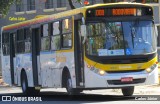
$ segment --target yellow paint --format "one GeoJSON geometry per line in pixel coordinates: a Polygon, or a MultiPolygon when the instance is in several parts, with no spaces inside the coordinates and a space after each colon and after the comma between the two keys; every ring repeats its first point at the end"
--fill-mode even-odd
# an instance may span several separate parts
{"type": "Polygon", "coordinates": [[[56,62],[66,62],[66,57],[61,56],[63,57],[61,57],[57,56],[56,58],[56,62]]]}
{"type": "Polygon", "coordinates": [[[75,51],[74,50],[74,35],[78,35],[73,33],[75,33],[74,28],[74,16],[72,16],[72,47],[71,52],[75,51]]]}
{"type": "Polygon", "coordinates": [[[65,52],[63,53],[68,52],[74,52],[74,49],[73,48],[69,49],[66,49],[62,50],[64,49],[56,51],[56,53],[61,53],[65,52]]]}
{"type": "MultiPolygon", "coordinates": [[[[42,19],[46,19],[46,18],[50,20],[52,20],[65,17],[72,16],[77,14],[82,13],[84,17],[86,17],[86,13],[85,13],[87,9],[94,8],[102,6],[111,6],[109,5],[116,6],[118,4],[119,5],[128,4],[132,4],[130,3],[122,2],[124,3],[114,3],[102,4],[98,4],[90,6],[87,6],[80,8],[72,10],[70,10],[63,12],[51,15],[40,17],[42,18],[37,18],[23,22],[9,25],[8,26],[4,26],[3,30],[4,29],[5,31],[5,28],[9,28],[13,27],[16,28],[16,26],[17,26],[24,23],[26,24],[30,24],[36,22],[34,21],[38,21],[42,19]]],[[[131,5],[141,5],[148,6],[150,5],[144,4],[131,3],[133,4],[131,5]]]]}
{"type": "Polygon", "coordinates": [[[38,18],[41,18],[45,16],[49,16],[47,15],[38,15],[34,17],[36,18],[34,19],[38,18]]]}
{"type": "Polygon", "coordinates": [[[134,70],[145,69],[150,67],[157,62],[157,57],[156,57],[149,61],[145,63],[141,63],[127,64],[103,64],[97,63],[85,57],[84,59],[87,64],[91,66],[94,66],[95,68],[107,71],[119,71],[134,70]]]}

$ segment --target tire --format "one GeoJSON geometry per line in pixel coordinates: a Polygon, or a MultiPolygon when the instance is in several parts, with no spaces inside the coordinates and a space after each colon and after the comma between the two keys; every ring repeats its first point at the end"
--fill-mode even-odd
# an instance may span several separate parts
{"type": "Polygon", "coordinates": [[[81,91],[82,93],[82,90],[72,88],[72,81],[70,75],[68,73],[66,81],[66,88],[68,95],[79,95],[81,91]]]}
{"type": "Polygon", "coordinates": [[[21,81],[21,85],[23,94],[26,95],[35,95],[39,94],[40,90],[35,89],[35,87],[28,87],[28,81],[27,76],[25,72],[22,72],[21,81]]]}
{"type": "Polygon", "coordinates": [[[34,95],[38,95],[40,93],[40,89],[35,89],[35,87],[30,87],[30,91],[31,93],[29,94],[34,95]]]}
{"type": "Polygon", "coordinates": [[[30,92],[30,88],[28,86],[28,82],[27,77],[25,72],[22,72],[21,79],[21,85],[23,94],[28,95],[30,92]]]}
{"type": "Polygon", "coordinates": [[[125,87],[121,89],[124,96],[132,96],[134,92],[134,86],[130,86],[132,87],[125,87]]]}

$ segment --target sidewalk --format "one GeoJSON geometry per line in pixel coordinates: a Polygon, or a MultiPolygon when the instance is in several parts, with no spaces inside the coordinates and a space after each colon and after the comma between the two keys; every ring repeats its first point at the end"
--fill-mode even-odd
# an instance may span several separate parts
{"type": "Polygon", "coordinates": [[[8,86],[5,82],[4,84],[2,77],[0,75],[0,87],[4,87],[8,86]]]}

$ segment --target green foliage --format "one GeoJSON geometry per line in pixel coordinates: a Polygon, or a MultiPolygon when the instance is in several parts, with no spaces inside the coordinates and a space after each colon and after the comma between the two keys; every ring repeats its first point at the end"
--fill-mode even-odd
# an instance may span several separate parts
{"type": "Polygon", "coordinates": [[[80,3],[81,1],[82,0],[78,0],[76,1],[80,3]]]}
{"type": "Polygon", "coordinates": [[[4,18],[6,15],[7,15],[12,4],[17,3],[21,2],[19,1],[21,0],[0,0],[0,12],[4,18]]]}

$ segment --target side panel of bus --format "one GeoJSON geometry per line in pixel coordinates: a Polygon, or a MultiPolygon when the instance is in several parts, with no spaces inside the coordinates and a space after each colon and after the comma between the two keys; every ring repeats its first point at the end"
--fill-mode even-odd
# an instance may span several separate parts
{"type": "Polygon", "coordinates": [[[2,36],[2,41],[3,39],[2,44],[2,55],[1,53],[2,57],[1,55],[2,61],[2,75],[4,82],[10,85],[12,85],[11,75],[10,60],[10,55],[9,57],[10,51],[10,40],[9,33],[3,33],[2,36]]]}
{"type": "Polygon", "coordinates": [[[72,25],[72,19],[70,16],[69,18],[60,20],[61,21],[55,21],[51,23],[47,24],[43,24],[42,27],[43,32],[41,38],[41,48],[40,57],[41,69],[42,87],[51,87],[58,88],[62,87],[62,73],[65,67],[66,68],[67,68],[69,72],[72,79],[73,84],[71,84],[75,87],[76,86],[75,81],[75,74],[74,55],[74,51],[72,48],[73,42],[72,25]],[[63,28],[68,27],[70,26],[71,30],[68,32],[63,33],[63,28]],[[48,27],[54,28],[52,29],[54,30],[48,33],[49,32],[45,30],[49,30],[48,27]],[[67,26],[65,26],[65,24],[70,24],[67,26]],[[52,35],[51,37],[50,35],[51,33],[52,35]]]}
{"type": "MultiPolygon", "coordinates": [[[[16,60],[14,64],[15,64],[17,77],[18,86],[21,86],[21,79],[22,81],[21,76],[23,70],[26,74],[28,82],[28,86],[30,87],[34,87],[33,76],[32,58],[31,43],[31,34],[32,34],[29,28],[25,28],[23,29],[17,30],[16,40],[15,43],[16,49],[15,60],[16,60]],[[20,32],[20,31],[24,31],[25,32],[20,32]],[[26,36],[27,35],[29,36],[26,36]]],[[[16,81],[16,78],[15,79],[16,81]]]]}
{"type": "Polygon", "coordinates": [[[2,75],[4,82],[10,85],[12,84],[11,80],[11,76],[10,65],[10,57],[8,56],[2,56],[2,75]]]}
{"type": "Polygon", "coordinates": [[[58,78],[55,79],[54,76],[55,75],[54,70],[58,70],[58,64],[56,64],[55,59],[56,61],[55,57],[56,59],[56,52],[52,52],[48,51],[50,52],[41,52],[40,55],[41,71],[41,74],[42,78],[41,76],[42,80],[42,87],[52,87],[56,84],[52,83],[55,81],[53,80],[58,80],[58,78]]]}

